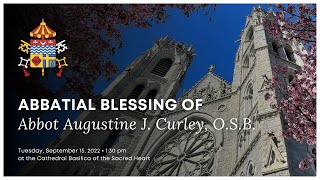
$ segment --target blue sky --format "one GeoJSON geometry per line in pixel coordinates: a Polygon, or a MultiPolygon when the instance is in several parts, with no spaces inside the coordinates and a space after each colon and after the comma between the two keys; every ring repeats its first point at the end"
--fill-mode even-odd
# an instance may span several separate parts
{"type": "MultiPolygon", "coordinates": [[[[165,23],[161,24],[156,24],[149,28],[143,29],[132,27],[127,29],[123,29],[122,34],[122,38],[124,43],[124,47],[117,51],[116,55],[112,58],[113,62],[118,66],[121,73],[125,68],[125,67],[141,54],[152,46],[155,40],[157,40],[164,36],[168,36],[176,40],[193,46],[197,54],[194,58],[192,63],[185,77],[183,84],[179,91],[178,97],[184,89],[188,90],[206,74],[208,67],[212,64],[216,65],[214,72],[229,82],[232,82],[235,55],[239,44],[240,43],[234,42],[239,39],[239,35],[245,24],[246,16],[250,14],[254,5],[238,4],[225,5],[219,4],[215,12],[211,12],[212,21],[209,20],[209,17],[200,12],[191,14],[189,18],[176,10],[171,10],[168,12],[169,16],[165,23]]],[[[105,89],[109,84],[105,80],[99,79],[96,84],[95,93],[99,93],[105,89]]],[[[267,10],[268,5],[261,6],[267,10]]]]}

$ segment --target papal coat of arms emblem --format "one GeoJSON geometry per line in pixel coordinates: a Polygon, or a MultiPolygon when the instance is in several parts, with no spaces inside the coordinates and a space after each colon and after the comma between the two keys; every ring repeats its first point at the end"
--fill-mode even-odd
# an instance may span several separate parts
{"type": "Polygon", "coordinates": [[[42,20],[39,26],[30,32],[31,39],[29,44],[25,41],[21,40],[21,43],[18,49],[27,54],[30,52],[30,58],[26,59],[20,56],[20,63],[17,65],[23,67],[24,74],[27,78],[30,74],[26,69],[30,67],[31,68],[42,68],[42,76],[44,76],[44,69],[49,68],[54,68],[58,67],[59,71],[55,74],[60,77],[61,76],[63,67],[68,65],[66,62],[66,57],[59,59],[55,55],[61,53],[68,49],[66,45],[64,40],[56,44],[56,32],[54,31],[42,20]]]}

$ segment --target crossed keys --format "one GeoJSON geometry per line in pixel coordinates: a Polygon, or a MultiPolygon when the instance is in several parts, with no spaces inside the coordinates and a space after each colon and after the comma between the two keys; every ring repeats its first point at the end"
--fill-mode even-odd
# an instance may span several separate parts
{"type": "Polygon", "coordinates": [[[67,45],[65,43],[66,40],[64,40],[56,44],[56,49],[58,54],[61,54],[59,53],[63,52],[68,49],[67,45]]]}
{"type": "Polygon", "coordinates": [[[29,52],[30,48],[30,44],[22,40],[21,41],[20,39],[21,43],[18,49],[21,50],[21,51],[26,53],[27,55],[29,52]]]}

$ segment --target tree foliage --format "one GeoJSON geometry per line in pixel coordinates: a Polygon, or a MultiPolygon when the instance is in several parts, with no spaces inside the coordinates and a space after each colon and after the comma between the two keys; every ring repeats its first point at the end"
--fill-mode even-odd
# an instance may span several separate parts
{"type": "Polygon", "coordinates": [[[273,78],[266,78],[266,90],[265,99],[275,98],[274,99],[279,102],[271,104],[271,107],[279,109],[282,113],[286,124],[286,126],[282,133],[284,137],[289,139],[291,138],[301,143],[306,143],[312,147],[314,147],[309,158],[302,160],[298,166],[302,169],[307,169],[312,163],[316,161],[316,75],[316,4],[282,5],[279,4],[274,6],[277,10],[273,19],[266,19],[265,24],[270,34],[277,42],[281,42],[283,44],[295,42],[298,46],[300,42],[305,48],[302,48],[302,51],[293,52],[304,60],[304,65],[299,69],[289,71],[288,68],[281,66],[279,63],[272,68],[273,72],[273,78]],[[277,97],[275,92],[280,92],[277,97]]]}

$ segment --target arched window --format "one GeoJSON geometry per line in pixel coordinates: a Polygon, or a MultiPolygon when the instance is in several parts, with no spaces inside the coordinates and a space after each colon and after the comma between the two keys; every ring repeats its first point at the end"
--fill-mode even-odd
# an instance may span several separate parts
{"type": "Polygon", "coordinates": [[[142,84],[138,85],[132,90],[130,94],[129,94],[127,99],[138,99],[144,88],[144,86],[145,85],[142,84]]]}
{"type": "Polygon", "coordinates": [[[152,157],[151,161],[146,170],[146,175],[155,176],[192,176],[211,175],[214,158],[215,145],[216,145],[214,134],[210,131],[204,131],[200,133],[197,133],[197,130],[189,130],[187,131],[179,131],[175,134],[169,137],[160,147],[156,149],[155,155],[152,157]]]}
{"type": "Polygon", "coordinates": [[[242,70],[242,74],[243,78],[242,77],[243,81],[247,75],[249,71],[250,64],[248,55],[243,62],[242,70]]]}
{"type": "Polygon", "coordinates": [[[248,166],[247,175],[250,176],[254,176],[255,174],[255,167],[252,162],[251,160],[248,166]]]}
{"type": "Polygon", "coordinates": [[[164,77],[171,67],[172,63],[173,62],[169,59],[168,58],[164,59],[161,59],[154,68],[151,72],[152,73],[157,75],[161,77],[164,77]]]}
{"type": "Polygon", "coordinates": [[[253,35],[253,29],[254,28],[250,27],[247,33],[246,38],[247,41],[252,39],[253,35]]]}
{"type": "Polygon", "coordinates": [[[279,56],[278,51],[279,47],[277,43],[276,42],[272,42],[272,46],[274,53],[278,54],[279,56]]]}
{"type": "MultiPolygon", "coordinates": [[[[157,90],[155,89],[151,89],[147,94],[145,98],[143,98],[147,100],[151,99],[155,99],[155,98],[157,94],[157,90]]],[[[144,113],[148,110],[147,109],[145,110],[140,110],[142,111],[138,110],[143,113],[144,113]]]]}
{"type": "Polygon", "coordinates": [[[288,60],[292,62],[295,62],[294,55],[293,51],[291,47],[287,45],[287,46],[284,47],[285,53],[288,60]]]}
{"type": "Polygon", "coordinates": [[[242,48],[245,52],[251,43],[253,38],[253,27],[252,27],[248,28],[248,29],[245,35],[244,40],[242,47],[242,48]]]}
{"type": "Polygon", "coordinates": [[[157,90],[155,89],[151,89],[153,90],[150,90],[147,94],[145,98],[146,100],[151,99],[155,99],[155,98],[157,94],[157,90]]]}
{"type": "Polygon", "coordinates": [[[246,57],[244,61],[243,66],[245,68],[249,68],[250,62],[249,61],[249,57],[246,57]]]}

